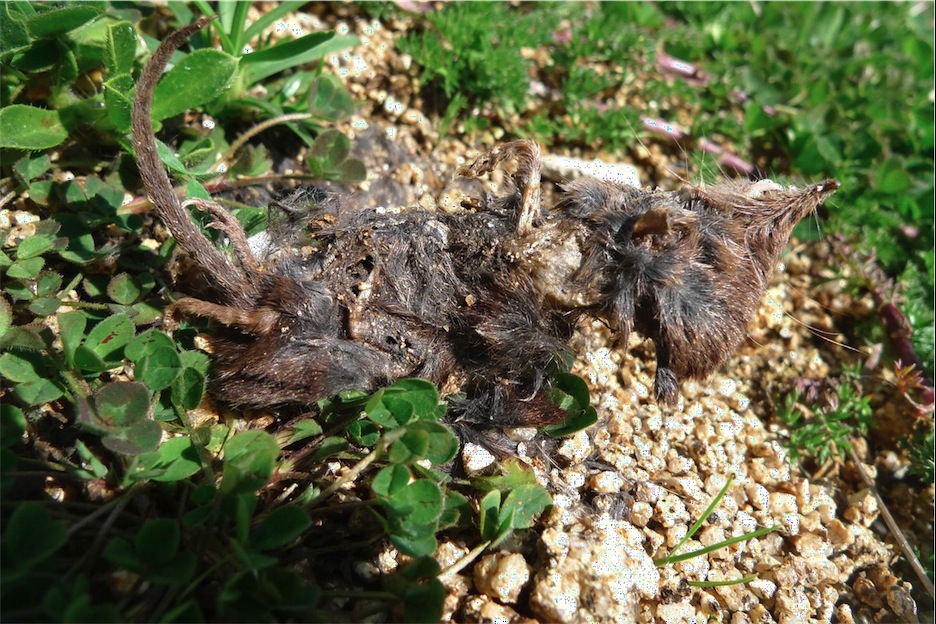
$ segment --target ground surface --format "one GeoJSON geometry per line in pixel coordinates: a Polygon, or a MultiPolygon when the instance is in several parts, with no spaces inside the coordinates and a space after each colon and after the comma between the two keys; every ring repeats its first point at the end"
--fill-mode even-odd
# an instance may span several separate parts
{"type": "MultiPolygon", "coordinates": [[[[851,269],[838,258],[845,248],[831,237],[811,243],[792,241],[737,355],[708,381],[684,384],[678,406],[660,409],[651,398],[654,369],[653,345],[639,336],[620,346],[601,323],[583,324],[573,340],[574,372],[588,380],[600,421],[541,453],[527,431],[510,432],[520,443],[519,458],[552,494],[554,505],[533,529],[517,532],[494,551],[469,556],[481,538],[470,533],[442,533],[436,558],[445,571],[445,621],[510,622],[894,622],[933,621],[933,603],[909,570],[880,519],[880,502],[861,477],[868,474],[913,546],[932,543],[934,487],[911,479],[897,440],[910,432],[912,408],[893,388],[894,375],[855,334],[856,325],[875,321],[876,309],[870,295],[845,293],[851,269]],[[786,396],[798,389],[807,413],[858,363],[860,392],[869,397],[877,426],[867,439],[851,437],[859,464],[843,452],[823,461],[792,459],[787,445],[794,431],[778,416],[786,396]],[[693,538],[680,546],[679,553],[690,552],[765,527],[780,530],[659,568],[653,560],[669,555],[729,480],[727,494],[693,538]]],[[[354,140],[354,155],[366,162],[368,179],[348,190],[362,202],[447,210],[461,201],[456,169],[513,134],[497,118],[483,129],[456,119],[443,135],[441,113],[421,82],[419,68],[395,46],[420,17],[385,11],[379,19],[356,6],[328,2],[283,20],[286,28],[297,34],[331,29],[360,36],[360,45],[326,58],[325,70],[341,78],[361,107],[336,126],[354,140]]],[[[677,142],[636,138],[630,151],[611,153],[589,144],[543,145],[545,154],[632,165],[643,184],[674,188],[696,175],[677,142]]],[[[407,560],[390,545],[380,541],[343,556],[310,558],[308,574],[329,591],[373,589],[382,575],[399,569],[407,560]]],[[[348,533],[375,531],[371,515],[314,510],[317,536],[334,527],[348,533]]],[[[393,618],[383,603],[329,598],[321,605],[352,620],[393,618]]],[[[222,419],[250,429],[274,424],[272,415],[247,420],[209,400],[191,414],[193,424],[222,419]]],[[[546,50],[521,50],[536,62],[530,83],[548,96],[550,88],[538,79],[546,50]]],[[[64,487],[55,495],[83,497],[76,505],[105,501],[113,492],[82,492],[64,487]]],[[[639,92],[623,90],[612,95],[617,101],[655,109],[639,92]]],[[[276,154],[278,169],[301,168],[302,153],[276,154]]],[[[371,497],[367,481],[342,493],[351,502],[371,497]]],[[[552,167],[545,176],[557,183],[576,173],[552,167]]],[[[331,460],[327,470],[337,479],[349,465],[331,460]]],[[[269,195],[243,192],[238,199],[259,202],[269,195]]],[[[543,200],[549,204],[560,190],[550,182],[543,200]]],[[[468,116],[489,115],[482,105],[468,116]]],[[[684,102],[686,116],[692,115],[692,102],[684,102]]],[[[467,448],[464,463],[477,460],[467,448]]]]}
{"type": "MultiPolygon", "coordinates": [[[[776,403],[801,380],[821,381],[865,358],[850,332],[855,323],[875,313],[871,299],[843,295],[844,276],[827,243],[792,244],[750,330],[750,339],[724,370],[705,383],[683,384],[683,398],[675,409],[659,409],[650,397],[653,374],[652,347],[635,336],[626,350],[615,348],[606,329],[599,324],[583,327],[575,340],[576,371],[590,381],[600,423],[564,441],[553,458],[525,458],[554,495],[555,506],[536,530],[445,579],[449,594],[445,618],[455,621],[729,621],[733,622],[914,621],[916,609],[906,571],[878,519],[878,503],[851,461],[833,461],[806,469],[791,462],[782,445],[790,433],[776,417],[776,403]],[[781,526],[782,531],[658,569],[651,559],[669,553],[731,475],[735,483],[700,533],[681,548],[683,553],[765,526],[781,526]],[[698,589],[686,581],[724,581],[754,574],[758,577],[745,584],[698,589]]],[[[379,21],[355,11],[340,9],[306,21],[311,28],[332,27],[360,35],[360,46],[329,59],[329,70],[344,78],[363,107],[342,129],[361,138],[383,133],[414,157],[406,163],[389,162],[359,149],[370,171],[369,183],[388,175],[413,186],[408,202],[443,206],[454,168],[495,143],[500,129],[460,136],[457,124],[447,136],[439,138],[436,119],[426,110],[412,63],[395,51],[394,40],[408,29],[407,18],[379,21]]],[[[865,471],[889,486],[900,525],[917,536],[932,535],[932,486],[921,491],[901,482],[901,461],[891,449],[902,425],[892,416],[874,435],[874,443],[854,440],[865,471]]],[[[667,171],[666,151],[652,145],[635,147],[641,178],[679,184],[667,171]]],[[[898,415],[904,409],[883,384],[886,370],[865,370],[875,413],[898,415]]],[[[444,541],[437,556],[445,568],[463,557],[475,544],[444,541]]],[[[577,150],[576,155],[613,161],[613,155],[577,150]]],[[[392,548],[377,559],[380,567],[394,566],[392,548]]],[[[546,146],[546,151],[565,152],[562,146],[546,146]]]]}

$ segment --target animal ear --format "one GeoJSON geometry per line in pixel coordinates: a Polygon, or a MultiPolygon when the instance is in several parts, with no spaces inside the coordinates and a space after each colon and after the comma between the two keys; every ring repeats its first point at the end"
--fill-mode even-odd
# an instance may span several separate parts
{"type": "Polygon", "coordinates": [[[691,230],[696,224],[699,216],[690,211],[658,205],[642,214],[633,225],[632,234],[633,239],[641,239],[651,235],[659,238],[665,238],[672,232],[685,233],[691,230]]]}
{"type": "Polygon", "coordinates": [[[661,206],[656,206],[641,215],[633,225],[632,234],[633,238],[642,238],[651,235],[664,236],[670,232],[670,226],[669,211],[665,208],[661,206]]]}

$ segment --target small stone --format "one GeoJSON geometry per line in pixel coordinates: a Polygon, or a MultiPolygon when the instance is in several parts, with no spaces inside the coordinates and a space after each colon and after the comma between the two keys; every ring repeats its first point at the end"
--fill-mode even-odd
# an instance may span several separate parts
{"type": "Polygon", "coordinates": [[[835,609],[835,621],[839,624],[856,624],[854,618],[852,611],[851,606],[846,604],[840,604],[835,609]]]}
{"type": "Polygon", "coordinates": [[[764,510],[769,509],[770,499],[770,495],[766,488],[758,483],[752,483],[745,488],[746,492],[751,503],[755,509],[764,510]]]}
{"type": "Polygon", "coordinates": [[[769,495],[769,508],[772,513],[776,514],[793,513],[798,509],[795,495],[778,492],[771,492],[769,495]]]}
{"type": "Polygon", "coordinates": [[[474,568],[474,580],[477,588],[490,597],[502,603],[514,604],[520,593],[530,577],[530,567],[521,554],[515,553],[493,553],[482,558],[474,568]]]}
{"type": "Polygon", "coordinates": [[[831,543],[819,535],[810,533],[805,533],[792,540],[797,551],[801,556],[807,559],[826,559],[832,555],[833,551],[831,543]]]}
{"type": "Polygon", "coordinates": [[[455,564],[467,555],[468,549],[449,541],[445,541],[440,544],[436,550],[434,557],[439,564],[441,568],[445,569],[455,564]]]}
{"type": "Polygon", "coordinates": [[[482,446],[469,442],[464,445],[462,452],[462,460],[466,473],[471,476],[475,476],[483,473],[493,467],[496,462],[496,457],[482,446]]]}
{"type": "Polygon", "coordinates": [[[580,463],[588,457],[591,447],[587,433],[584,431],[580,431],[570,437],[565,439],[557,451],[557,456],[568,464],[573,464],[580,463]]]}
{"type": "Polygon", "coordinates": [[[645,527],[652,517],[653,510],[649,503],[640,501],[634,503],[631,509],[630,519],[631,523],[638,527],[645,527]]]}
{"type": "Polygon", "coordinates": [[[601,494],[610,494],[620,492],[624,484],[623,479],[615,472],[609,471],[606,471],[593,475],[589,481],[589,488],[595,492],[601,494]]]}
{"type": "Polygon", "coordinates": [[[748,583],[748,587],[754,595],[763,600],[767,600],[772,599],[777,589],[777,584],[768,579],[762,578],[757,578],[748,583]]]}
{"type": "Polygon", "coordinates": [[[464,619],[467,621],[482,622],[488,622],[492,624],[508,624],[527,621],[509,607],[496,603],[486,596],[471,596],[465,603],[464,612],[464,619]]]}
{"type": "Polygon", "coordinates": [[[872,492],[867,488],[854,493],[848,497],[846,508],[843,513],[843,517],[850,522],[862,525],[868,527],[875,521],[879,513],[879,509],[877,501],[872,492]]]}
{"type": "Polygon", "coordinates": [[[887,587],[886,594],[887,603],[900,622],[918,622],[917,611],[917,606],[911,595],[912,586],[907,582],[900,582],[887,587]]]}
{"type": "Polygon", "coordinates": [[[656,613],[657,621],[667,624],[683,624],[688,622],[705,621],[706,619],[703,614],[698,614],[693,606],[686,602],[681,602],[677,603],[663,604],[657,606],[656,613]]]}
{"type": "Polygon", "coordinates": [[[882,597],[872,581],[862,575],[857,579],[853,585],[853,590],[860,601],[874,609],[879,609],[883,607],[884,601],[882,597]]]}

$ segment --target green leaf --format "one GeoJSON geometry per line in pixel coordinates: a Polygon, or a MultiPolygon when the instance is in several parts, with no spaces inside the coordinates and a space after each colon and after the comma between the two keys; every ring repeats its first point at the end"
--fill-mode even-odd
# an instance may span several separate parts
{"type": "Polygon", "coordinates": [[[429,440],[428,433],[424,431],[420,431],[407,428],[402,438],[396,440],[390,448],[389,457],[390,462],[399,464],[415,462],[423,458],[429,447],[429,440]]]}
{"type": "Polygon", "coordinates": [[[77,214],[58,213],[52,216],[54,220],[61,224],[60,235],[69,239],[67,249],[59,251],[59,255],[67,261],[82,264],[86,263],[94,259],[94,240],[85,220],[77,214]]]}
{"type": "Polygon", "coordinates": [[[402,553],[411,557],[426,557],[434,554],[439,546],[434,534],[434,527],[426,526],[415,526],[413,531],[408,531],[403,528],[393,528],[390,532],[390,539],[392,544],[402,553]]]}
{"type": "Polygon", "coordinates": [[[172,399],[173,403],[187,410],[192,410],[197,408],[201,402],[205,391],[205,377],[197,370],[193,368],[183,368],[181,374],[178,375],[172,383],[172,399]]]}
{"type": "Polygon", "coordinates": [[[142,294],[142,290],[136,278],[126,273],[120,273],[112,278],[109,283],[107,289],[108,296],[114,301],[123,305],[130,305],[137,301],[142,294]]]}
{"type": "Polygon", "coordinates": [[[355,45],[359,42],[357,37],[346,35],[336,35],[332,32],[319,32],[288,41],[242,56],[241,61],[244,65],[246,84],[251,85],[281,71],[318,60],[327,55],[355,45]]]}
{"type": "Polygon", "coordinates": [[[7,333],[12,325],[12,308],[6,297],[0,297],[0,337],[7,333]]]}
{"type": "Polygon", "coordinates": [[[145,470],[156,470],[161,472],[151,477],[154,481],[165,482],[174,482],[183,480],[197,473],[201,468],[201,461],[197,450],[189,437],[181,436],[165,441],[156,452],[140,457],[140,465],[145,470]]]}
{"type": "Polygon", "coordinates": [[[37,280],[36,287],[36,295],[41,297],[52,296],[56,294],[61,286],[63,280],[61,275],[52,271],[48,271],[40,274],[37,280]]]}
{"type": "Polygon", "coordinates": [[[25,22],[30,33],[35,37],[51,36],[65,33],[81,26],[98,16],[101,12],[101,8],[83,3],[77,3],[73,5],[38,13],[25,22]]]}
{"type": "Polygon", "coordinates": [[[104,102],[108,117],[119,132],[129,132],[131,125],[134,86],[132,76],[128,73],[114,75],[104,83],[104,102]]]}
{"type": "Polygon", "coordinates": [[[402,490],[409,482],[412,476],[409,470],[405,466],[398,464],[391,464],[380,470],[372,482],[371,487],[376,494],[386,497],[391,497],[402,490]]]}
{"type": "Polygon", "coordinates": [[[0,2],[0,59],[4,59],[9,56],[29,47],[31,40],[27,29],[25,25],[21,20],[19,15],[13,16],[9,10],[9,4],[5,2],[0,2]]]}
{"type": "Polygon", "coordinates": [[[456,456],[459,447],[457,439],[450,429],[441,423],[425,420],[412,423],[406,428],[411,431],[420,431],[426,433],[428,444],[422,455],[436,466],[444,465],[456,456]]]}
{"type": "Polygon", "coordinates": [[[111,431],[120,429],[148,419],[150,411],[150,397],[146,387],[139,383],[133,382],[111,382],[101,387],[94,395],[94,411],[97,420],[95,424],[111,431]]]}
{"type": "Polygon", "coordinates": [[[314,462],[321,462],[330,457],[344,451],[349,447],[348,442],[344,437],[334,436],[329,436],[322,441],[313,456],[314,462]]]}
{"type": "Polygon", "coordinates": [[[18,279],[33,279],[37,277],[46,263],[42,257],[34,257],[21,260],[17,260],[7,271],[7,276],[18,279]]]}
{"type": "Polygon", "coordinates": [[[875,170],[874,177],[877,190],[883,193],[893,195],[897,195],[906,191],[913,186],[913,179],[910,174],[906,171],[904,162],[898,158],[891,158],[883,163],[875,170]]]}
{"type": "Polygon", "coordinates": [[[105,559],[118,566],[133,572],[141,572],[143,569],[143,565],[137,557],[131,544],[123,538],[115,537],[110,540],[104,550],[103,554],[105,559]]]}
{"type": "Polygon", "coordinates": [[[57,311],[61,304],[61,303],[57,298],[47,297],[43,297],[33,300],[28,307],[29,311],[36,315],[38,317],[44,317],[52,315],[57,311]]]}
{"type": "MultiPolygon", "coordinates": [[[[552,503],[551,498],[546,490],[538,485],[522,485],[512,490],[505,499],[500,514],[501,518],[512,516],[509,529],[524,529],[532,527],[537,519],[552,503]]],[[[501,531],[508,527],[501,525],[501,531]]]]}
{"type": "Polygon", "coordinates": [[[122,428],[110,435],[105,436],[102,440],[103,445],[109,449],[118,453],[134,456],[149,452],[157,448],[162,435],[162,429],[155,421],[145,420],[122,428]]]}
{"type": "Polygon", "coordinates": [[[85,341],[84,346],[91,350],[105,362],[110,362],[121,359],[123,355],[123,347],[128,344],[135,334],[135,326],[130,318],[122,314],[118,314],[106,318],[93,328],[85,341]]]}
{"type": "Polygon", "coordinates": [[[162,163],[174,173],[179,174],[183,177],[188,177],[189,173],[187,168],[173,151],[161,141],[157,138],[157,152],[162,163]]]}
{"type": "Polygon", "coordinates": [[[179,355],[174,348],[158,348],[142,358],[135,367],[134,375],[137,380],[143,382],[154,393],[170,386],[180,373],[181,369],[181,361],[179,355]]]}
{"type": "Polygon", "coordinates": [[[180,358],[183,366],[187,368],[191,368],[199,372],[203,377],[207,377],[210,364],[210,360],[207,354],[201,351],[184,351],[180,353],[180,358]]]}
{"type": "Polygon", "coordinates": [[[176,521],[168,519],[161,518],[148,521],[142,527],[137,535],[135,542],[135,551],[137,558],[148,566],[159,566],[171,562],[178,551],[181,541],[181,537],[179,527],[176,521]]]}
{"type": "Polygon", "coordinates": [[[0,444],[5,447],[11,446],[17,443],[25,432],[27,424],[26,418],[23,411],[7,402],[0,404],[0,444]]]}
{"type": "Polygon", "coordinates": [[[163,348],[174,349],[174,344],[168,336],[160,331],[155,329],[150,329],[135,337],[125,348],[125,356],[135,363],[156,351],[163,348]]]}
{"type": "Polygon", "coordinates": [[[39,332],[43,331],[37,326],[13,326],[5,333],[0,337],[0,347],[7,349],[23,349],[35,351],[39,351],[47,348],[47,343],[39,332]]]}
{"type": "Polygon", "coordinates": [[[413,524],[425,525],[434,521],[441,515],[443,508],[443,496],[441,488],[435,483],[426,479],[419,479],[409,484],[392,497],[393,501],[402,505],[411,510],[407,513],[406,521],[413,524]]]}
{"type": "Polygon", "coordinates": [[[301,440],[321,434],[323,430],[320,424],[314,420],[310,419],[305,419],[292,424],[293,433],[289,438],[287,444],[292,444],[301,440]]]}
{"type": "Polygon", "coordinates": [[[109,364],[92,350],[84,345],[80,345],[75,350],[73,356],[74,368],[88,372],[99,373],[117,366],[117,361],[109,364]]]}
{"type": "Polygon", "coordinates": [[[479,504],[479,530],[483,539],[488,540],[492,540],[496,536],[499,523],[499,511],[501,500],[501,492],[498,490],[492,490],[482,498],[479,504]]]}
{"type": "Polygon", "coordinates": [[[320,74],[314,79],[309,94],[309,113],[333,121],[352,114],[357,109],[353,98],[338,77],[330,74],[320,74]]]}
{"type": "Polygon", "coordinates": [[[26,502],[18,505],[6,522],[3,537],[3,546],[5,566],[10,563],[10,568],[26,570],[47,559],[65,544],[67,538],[63,522],[53,520],[47,508],[39,503],[26,502]]]}
{"type": "Polygon", "coordinates": [[[302,509],[295,505],[286,505],[272,511],[250,534],[250,545],[259,550],[265,550],[286,545],[304,532],[312,524],[307,515],[302,509]]]}
{"type": "Polygon", "coordinates": [[[51,161],[49,155],[45,153],[39,153],[37,154],[29,154],[18,161],[14,166],[14,172],[23,184],[27,184],[36,178],[42,175],[51,168],[51,161]]]}
{"type": "Polygon", "coordinates": [[[382,401],[392,412],[398,408],[405,419],[396,418],[403,424],[414,418],[423,419],[431,419],[435,417],[439,401],[438,391],[429,381],[413,378],[400,380],[383,390],[382,401]],[[411,408],[412,414],[408,413],[411,408]]]}
{"type": "Polygon", "coordinates": [[[37,405],[57,399],[64,394],[62,390],[53,380],[46,378],[46,371],[50,362],[44,357],[37,353],[8,353],[0,355],[0,375],[16,383],[14,394],[28,405],[37,405]]]}
{"type": "MultiPolygon", "coordinates": [[[[238,433],[228,440],[223,449],[225,468],[222,484],[224,491],[228,491],[231,486],[228,471],[233,468],[241,473],[255,478],[260,483],[255,487],[259,487],[266,483],[272,474],[275,461],[280,452],[275,440],[269,433],[259,430],[250,430],[238,433]]],[[[238,474],[234,480],[235,485],[240,481],[238,474]]]]}
{"type": "Polygon", "coordinates": [[[0,374],[2,374],[10,380],[16,382],[22,382],[38,380],[43,378],[43,373],[38,370],[45,362],[43,358],[28,354],[21,355],[12,353],[5,353],[0,358],[0,374]]]}
{"type": "Polygon", "coordinates": [[[597,413],[595,409],[589,406],[585,409],[572,413],[561,423],[544,427],[543,430],[547,435],[554,437],[562,437],[567,436],[589,427],[597,421],[597,413]]]}
{"type": "Polygon", "coordinates": [[[57,146],[64,142],[68,136],[68,132],[62,124],[59,112],[21,104],[12,104],[0,109],[0,147],[5,147],[30,150],[40,150],[57,146]]]}
{"type": "Polygon", "coordinates": [[[365,165],[361,160],[354,158],[350,158],[341,163],[337,168],[333,170],[335,174],[335,180],[344,183],[354,183],[363,181],[367,177],[367,173],[365,165]]]}
{"type": "Polygon", "coordinates": [[[335,129],[328,129],[320,134],[315,140],[309,151],[312,156],[321,160],[325,163],[326,169],[330,169],[338,165],[346,160],[350,151],[350,141],[347,136],[335,129]]]}
{"type": "Polygon", "coordinates": [[[164,76],[154,91],[152,115],[154,122],[182,113],[187,110],[204,104],[216,98],[226,90],[237,69],[237,59],[221,51],[209,49],[203,49],[191,53],[186,56],[164,76]]]}
{"type": "Polygon", "coordinates": [[[105,63],[109,70],[110,75],[128,74],[132,69],[136,53],[137,36],[133,24],[127,21],[122,21],[108,24],[104,52],[105,63]]]}

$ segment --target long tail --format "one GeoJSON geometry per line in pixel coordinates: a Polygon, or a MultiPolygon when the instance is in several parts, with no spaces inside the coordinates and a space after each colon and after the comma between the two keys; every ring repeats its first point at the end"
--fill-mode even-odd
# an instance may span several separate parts
{"type": "Polygon", "coordinates": [[[155,87],[173,52],[195,32],[209,24],[212,18],[202,17],[193,23],[181,28],[168,36],[160,45],[143,70],[137,85],[134,100],[132,119],[133,140],[139,168],[145,188],[160,217],[184,251],[191,255],[196,263],[227,299],[227,304],[247,306],[256,295],[254,285],[250,275],[242,268],[236,265],[204,236],[185,208],[181,205],[158,155],[156,142],[151,119],[152,98],[155,87]]]}

